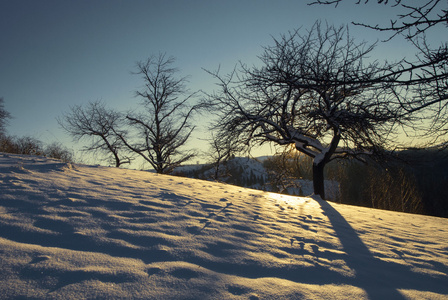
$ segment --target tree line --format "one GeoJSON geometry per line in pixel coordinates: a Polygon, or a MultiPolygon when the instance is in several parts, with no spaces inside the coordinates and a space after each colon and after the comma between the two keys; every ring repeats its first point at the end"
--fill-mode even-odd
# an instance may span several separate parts
{"type": "Polygon", "coordinates": [[[33,137],[27,136],[19,137],[8,135],[6,130],[6,126],[12,115],[4,108],[4,99],[0,97],[0,152],[19,154],[44,156],[59,159],[66,162],[73,162],[74,156],[72,152],[61,144],[56,142],[46,145],[45,145],[39,140],[33,137]]]}
{"type": "MultiPolygon", "coordinates": [[[[335,26],[318,22],[308,29],[300,28],[274,38],[272,45],[264,47],[259,64],[251,67],[241,63],[228,74],[221,74],[219,69],[215,71],[205,70],[217,81],[218,89],[210,93],[188,92],[186,78],[177,76],[178,70],[173,66],[175,59],[162,53],[137,63],[135,75],[140,76],[145,86],[134,93],[141,101],[140,112],[118,112],[97,101],[84,106],[76,105],[57,121],[75,140],[88,139],[85,151],[104,153],[119,167],[139,157],[150,164],[158,173],[170,173],[178,166],[194,157],[196,152],[184,148],[195,127],[192,121],[195,114],[203,112],[213,117],[209,128],[212,133],[210,145],[215,163],[215,173],[219,174],[220,165],[231,157],[263,144],[272,143],[281,147],[292,147],[310,159],[314,192],[325,200],[325,181],[326,167],[333,161],[344,159],[356,160],[370,164],[376,162],[393,164],[398,149],[405,149],[409,146],[397,144],[400,129],[417,137],[425,137],[426,143],[417,146],[443,149],[447,146],[448,62],[448,43],[442,38],[439,45],[431,45],[424,34],[447,24],[447,8],[444,1],[428,0],[415,5],[399,0],[377,0],[378,5],[401,7],[403,12],[387,25],[355,24],[370,30],[390,32],[389,40],[403,38],[417,53],[413,60],[407,58],[394,62],[371,60],[376,44],[356,41],[351,37],[347,26],[335,26]]],[[[319,0],[308,3],[312,5],[337,5],[345,0],[319,0]]],[[[358,0],[352,5],[363,5],[358,0]]]]}

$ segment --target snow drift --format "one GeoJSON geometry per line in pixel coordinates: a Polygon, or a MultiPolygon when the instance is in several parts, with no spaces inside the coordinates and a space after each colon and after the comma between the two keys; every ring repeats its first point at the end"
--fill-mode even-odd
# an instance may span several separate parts
{"type": "Polygon", "coordinates": [[[199,180],[154,174],[149,172],[95,166],[73,165],[41,157],[0,154],[0,292],[3,298],[78,299],[83,298],[189,299],[448,299],[448,223],[446,219],[336,204],[309,197],[292,197],[199,180]]]}

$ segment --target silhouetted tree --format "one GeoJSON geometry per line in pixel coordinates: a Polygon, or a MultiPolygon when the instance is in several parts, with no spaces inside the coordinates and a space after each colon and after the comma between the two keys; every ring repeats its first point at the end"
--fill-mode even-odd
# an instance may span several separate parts
{"type": "Polygon", "coordinates": [[[5,135],[6,129],[5,129],[8,119],[12,118],[11,117],[10,113],[4,108],[4,99],[2,98],[0,98],[0,137],[4,135],[5,135]]]}
{"type": "Polygon", "coordinates": [[[127,150],[121,140],[116,133],[120,131],[122,120],[121,114],[105,107],[105,104],[99,101],[95,102],[89,102],[87,106],[76,105],[72,107],[69,113],[58,119],[60,126],[73,137],[76,142],[82,139],[89,139],[89,144],[83,148],[83,151],[91,152],[99,151],[102,153],[112,155],[116,168],[124,164],[131,162],[131,157],[122,154],[124,150],[127,150]]]}
{"type": "MultiPolygon", "coordinates": [[[[353,22],[354,24],[381,31],[391,32],[393,37],[399,34],[404,35],[407,39],[411,40],[431,28],[439,25],[446,26],[448,23],[448,8],[445,0],[437,0],[415,1],[412,3],[408,1],[398,0],[371,0],[380,4],[402,7],[403,12],[397,15],[397,19],[393,20],[391,19],[389,25],[369,24],[353,22]]],[[[347,0],[317,0],[310,3],[310,5],[317,4],[333,4],[336,6],[343,1],[348,2],[347,0]]],[[[365,4],[369,2],[369,0],[354,0],[355,4],[365,4]]]]}
{"type": "MultiPolygon", "coordinates": [[[[416,56],[414,60],[404,59],[385,75],[389,82],[395,86],[395,94],[400,97],[401,103],[407,114],[413,117],[405,125],[411,127],[412,131],[419,132],[426,138],[431,137],[433,144],[443,144],[448,145],[448,116],[448,44],[446,40],[448,20],[448,8],[446,0],[405,1],[401,0],[371,0],[380,4],[389,5],[401,8],[402,12],[397,15],[396,19],[392,19],[389,24],[369,24],[352,22],[353,24],[379,31],[390,33],[389,40],[402,35],[416,50],[416,56]],[[426,36],[432,29],[442,29],[446,30],[438,34],[440,41],[440,45],[431,45],[426,36]],[[390,79],[392,73],[395,79],[392,83],[390,79]],[[422,128],[421,124],[428,125],[422,128]]],[[[309,4],[337,4],[347,0],[316,0],[309,4]]],[[[356,4],[369,2],[369,0],[362,1],[356,0],[356,4]]],[[[432,37],[437,42],[438,38],[432,37]]]]}
{"type": "Polygon", "coordinates": [[[181,151],[181,147],[185,145],[195,127],[191,123],[192,115],[199,107],[189,105],[190,100],[194,97],[196,93],[189,93],[185,86],[186,77],[177,78],[175,75],[178,70],[172,67],[175,59],[164,54],[157,56],[152,56],[145,61],[137,62],[137,75],[141,75],[144,81],[144,88],[135,94],[142,99],[145,112],[139,114],[131,113],[126,116],[129,126],[129,131],[118,135],[126,146],[145,160],[159,173],[169,173],[176,167],[194,157],[195,153],[191,151],[181,151]]]}
{"type": "Polygon", "coordinates": [[[382,77],[389,67],[365,62],[365,58],[375,48],[364,43],[355,44],[344,27],[337,28],[330,26],[323,28],[317,22],[310,30],[302,34],[297,30],[282,36],[272,47],[267,47],[261,57],[262,67],[247,68],[243,64],[240,70],[223,77],[217,72],[211,73],[219,82],[221,90],[208,96],[208,102],[212,111],[217,112],[219,116],[216,126],[245,144],[272,142],[282,145],[294,145],[297,150],[313,158],[313,177],[314,193],[325,199],[324,180],[324,167],[330,160],[351,156],[373,154],[386,145],[393,125],[398,115],[399,103],[385,90],[371,84],[372,80],[382,77]]]}

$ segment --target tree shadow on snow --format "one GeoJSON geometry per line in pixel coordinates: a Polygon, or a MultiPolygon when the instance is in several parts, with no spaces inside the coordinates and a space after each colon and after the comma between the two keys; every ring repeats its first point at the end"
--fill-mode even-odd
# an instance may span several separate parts
{"type": "Polygon", "coordinates": [[[368,295],[369,299],[406,299],[397,289],[404,289],[426,291],[442,294],[448,294],[447,276],[432,276],[428,274],[417,273],[412,271],[409,267],[391,262],[387,262],[379,259],[374,256],[360,238],[358,234],[338,211],[328,202],[316,197],[315,199],[320,205],[324,213],[329,219],[341,243],[346,254],[345,261],[350,268],[355,271],[356,278],[350,282],[354,285],[363,289],[368,295]]]}

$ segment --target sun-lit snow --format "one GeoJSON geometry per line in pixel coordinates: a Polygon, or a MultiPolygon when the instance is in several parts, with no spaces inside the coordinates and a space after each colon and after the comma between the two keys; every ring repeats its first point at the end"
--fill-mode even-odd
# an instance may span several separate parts
{"type": "Polygon", "coordinates": [[[41,157],[0,154],[0,298],[83,299],[87,298],[186,299],[448,299],[448,219],[378,210],[337,204],[310,197],[292,197],[200,180],[155,174],[149,172],[65,163],[41,157]]]}

